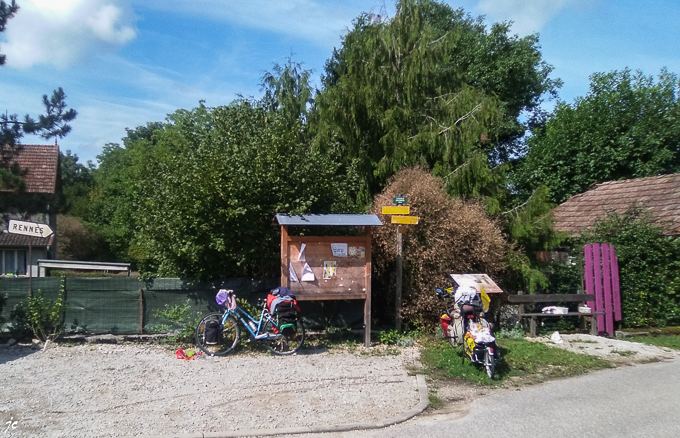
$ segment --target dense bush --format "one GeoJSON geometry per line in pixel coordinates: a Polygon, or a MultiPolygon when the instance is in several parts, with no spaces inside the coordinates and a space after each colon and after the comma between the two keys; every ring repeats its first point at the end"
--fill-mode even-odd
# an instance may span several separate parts
{"type": "Polygon", "coordinates": [[[16,323],[14,326],[15,331],[22,334],[27,328],[30,329],[34,336],[44,342],[53,341],[62,333],[64,325],[64,316],[66,309],[64,283],[62,282],[58,296],[55,301],[45,299],[40,289],[36,294],[30,295],[23,301],[16,305],[14,310],[11,313],[11,317],[16,323]]]}
{"type": "Polygon", "coordinates": [[[637,208],[633,208],[621,215],[612,213],[604,219],[597,222],[593,230],[582,234],[580,239],[581,243],[604,242],[614,245],[619,264],[619,269],[623,316],[623,326],[628,327],[644,327],[680,324],[680,240],[676,237],[666,237],[651,221],[650,217],[637,208]]]}
{"type": "Polygon", "coordinates": [[[57,258],[60,260],[85,261],[100,260],[106,260],[109,255],[105,244],[99,235],[88,230],[80,219],[73,216],[61,214],[57,216],[57,226],[59,233],[57,247],[57,258]]]}
{"type": "Polygon", "coordinates": [[[493,276],[502,272],[505,267],[504,256],[508,247],[497,224],[489,218],[482,205],[452,198],[445,193],[443,182],[420,168],[408,168],[399,172],[381,194],[374,198],[372,212],[378,214],[385,225],[376,229],[373,238],[373,303],[374,315],[388,320],[393,317],[395,308],[396,226],[390,223],[390,217],[381,214],[382,206],[392,205],[392,198],[398,194],[407,196],[411,215],[420,217],[418,225],[409,225],[403,237],[403,286],[402,316],[406,324],[417,325],[436,321],[441,306],[434,293],[434,288],[450,286],[445,277],[448,273],[468,273],[483,272],[493,276]]]}
{"type": "Polygon", "coordinates": [[[548,293],[561,294],[573,294],[583,289],[581,271],[581,263],[579,258],[579,262],[566,262],[554,261],[547,269],[547,276],[549,283],[547,290],[548,293]]]}

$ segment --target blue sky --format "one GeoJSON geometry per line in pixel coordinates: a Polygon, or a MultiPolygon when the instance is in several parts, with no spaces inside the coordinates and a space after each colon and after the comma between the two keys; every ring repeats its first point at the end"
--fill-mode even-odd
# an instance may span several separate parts
{"type": "MultiPolygon", "coordinates": [[[[192,1],[158,0],[16,0],[21,9],[0,37],[0,53],[7,54],[7,63],[0,71],[0,109],[10,113],[38,115],[42,111],[41,96],[61,86],[66,92],[68,105],[79,112],[71,134],[58,142],[62,150],[71,149],[82,161],[95,160],[105,143],[120,142],[126,129],[163,119],[179,108],[193,109],[202,99],[210,106],[229,104],[239,95],[260,96],[260,77],[276,63],[283,64],[289,56],[313,70],[316,81],[334,47],[340,46],[342,36],[361,12],[394,13],[394,2],[371,0],[196,0],[192,1]]],[[[555,68],[552,76],[564,80],[559,99],[569,102],[587,93],[590,74],[626,68],[639,69],[648,75],[657,75],[663,66],[680,75],[680,0],[446,0],[453,8],[461,7],[473,15],[485,15],[488,23],[513,20],[513,31],[522,36],[538,31],[544,59],[555,68]]],[[[44,143],[41,139],[28,136],[23,143],[44,143]]]]}

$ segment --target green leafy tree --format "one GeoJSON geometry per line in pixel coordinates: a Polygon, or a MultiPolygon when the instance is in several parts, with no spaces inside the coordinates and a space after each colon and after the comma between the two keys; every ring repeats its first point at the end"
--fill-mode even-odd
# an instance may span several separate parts
{"type": "Polygon", "coordinates": [[[135,221],[132,202],[135,185],[134,179],[130,176],[132,163],[131,150],[135,141],[130,140],[140,128],[136,130],[128,130],[128,134],[124,140],[128,147],[123,147],[115,143],[106,144],[97,159],[100,164],[94,173],[94,186],[91,192],[91,202],[85,219],[89,229],[96,234],[101,236],[106,245],[104,252],[107,258],[119,261],[130,261],[129,249],[134,240],[135,221]]]}
{"type": "Polygon", "coordinates": [[[286,115],[258,102],[240,100],[226,107],[208,108],[202,105],[192,111],[180,110],[169,117],[169,123],[156,133],[157,144],[150,153],[154,159],[134,157],[140,165],[136,174],[137,182],[133,196],[137,255],[142,270],[160,275],[173,275],[209,278],[224,276],[271,276],[279,273],[278,248],[280,243],[277,229],[272,226],[273,215],[278,212],[301,213],[312,211],[319,213],[329,212],[340,206],[346,211],[346,180],[337,176],[337,166],[330,157],[311,150],[308,145],[299,141],[299,128],[291,125],[286,115]]]}
{"type": "Polygon", "coordinates": [[[154,133],[165,126],[160,122],[150,122],[145,125],[126,130],[126,135],[123,139],[123,146],[116,143],[107,143],[97,157],[98,165],[93,171],[93,187],[90,193],[90,205],[84,218],[88,229],[96,238],[98,242],[106,242],[99,251],[103,260],[134,261],[135,238],[136,221],[133,202],[135,194],[137,165],[145,160],[154,158],[151,153],[155,145],[154,133]]]}
{"type": "Polygon", "coordinates": [[[554,221],[549,213],[553,206],[548,197],[549,192],[546,186],[540,186],[530,197],[527,201],[501,213],[497,214],[496,218],[505,231],[512,249],[506,253],[506,262],[510,268],[505,272],[502,282],[505,291],[512,292],[521,290],[534,293],[541,288],[548,288],[549,282],[545,272],[551,270],[547,264],[538,259],[536,254],[540,251],[551,250],[560,245],[567,236],[563,233],[556,232],[553,227],[554,221]]]}
{"type": "Polygon", "coordinates": [[[92,187],[94,179],[93,173],[95,169],[94,164],[90,161],[85,165],[79,162],[79,158],[77,154],[73,154],[69,149],[65,153],[60,151],[60,165],[62,189],[62,199],[60,203],[60,212],[71,214],[77,217],[83,218],[87,216],[90,203],[90,191],[92,187]]]}
{"type": "Polygon", "coordinates": [[[428,0],[400,0],[393,20],[384,20],[371,14],[364,14],[355,21],[354,28],[344,37],[342,46],[327,63],[323,90],[316,100],[319,111],[318,143],[321,147],[338,149],[347,162],[356,167],[363,179],[362,204],[370,204],[370,196],[382,188],[389,177],[402,167],[421,164],[446,180],[449,193],[459,196],[491,195],[503,187],[503,167],[494,167],[512,153],[524,128],[518,120],[519,113],[536,111],[544,93],[554,93],[559,83],[548,78],[551,67],[542,61],[535,35],[523,39],[509,36],[509,24],[496,24],[488,31],[481,18],[473,19],[461,10],[454,10],[444,4],[428,0]]]}
{"type": "Polygon", "coordinates": [[[551,220],[546,214],[550,209],[547,187],[543,187],[519,200],[507,182],[508,160],[523,152],[522,135],[526,127],[541,119],[540,103],[545,96],[554,96],[561,81],[548,78],[552,68],[542,60],[536,35],[520,38],[509,33],[509,23],[497,23],[488,28],[481,17],[474,18],[439,2],[428,0],[400,0],[394,18],[387,20],[369,13],[360,16],[326,66],[322,92],[315,98],[318,110],[317,144],[321,149],[337,150],[347,166],[363,178],[359,204],[370,204],[371,195],[380,191],[390,176],[403,167],[420,165],[443,179],[448,193],[456,197],[480,199],[506,232],[512,249],[506,255],[509,267],[503,286],[509,290],[534,289],[548,283],[532,253],[538,249],[548,249],[561,239],[552,230],[551,220]]]}
{"type": "Polygon", "coordinates": [[[57,90],[54,90],[51,96],[43,95],[43,104],[45,108],[45,114],[39,115],[37,121],[28,115],[24,116],[24,121],[21,122],[16,114],[0,114],[0,126],[2,130],[0,134],[0,142],[6,146],[3,152],[3,158],[8,157],[12,157],[16,151],[16,146],[25,133],[37,135],[47,140],[53,138],[64,138],[71,130],[71,126],[68,124],[76,118],[77,112],[73,109],[66,109],[66,95],[60,86],[57,90]]]}
{"type": "Polygon", "coordinates": [[[302,131],[300,135],[304,135],[308,127],[308,113],[314,103],[312,95],[313,91],[310,84],[311,70],[304,70],[302,63],[295,63],[289,58],[285,65],[274,64],[272,72],[266,72],[263,77],[261,86],[266,93],[261,102],[272,111],[280,111],[285,121],[291,126],[298,126],[302,131]]]}
{"type": "Polygon", "coordinates": [[[100,164],[94,173],[95,183],[88,220],[91,227],[105,237],[117,258],[136,262],[143,274],[212,278],[228,276],[266,276],[278,274],[278,229],[272,226],[273,215],[278,212],[300,213],[311,212],[352,211],[353,176],[339,168],[337,157],[312,149],[309,142],[308,113],[311,93],[306,70],[290,62],[263,77],[264,98],[254,101],[241,98],[227,106],[210,108],[202,104],[192,110],[179,110],[168,116],[166,123],[153,123],[129,131],[122,146],[109,143],[98,158],[100,164]]]}
{"type": "Polygon", "coordinates": [[[43,105],[45,108],[45,114],[39,115],[37,121],[27,115],[24,118],[23,128],[26,133],[38,135],[44,139],[59,138],[63,138],[71,131],[71,127],[68,123],[74,120],[78,113],[73,109],[66,109],[66,105],[65,100],[66,96],[62,88],[60,87],[53,91],[52,96],[43,95],[43,105]]]}
{"type": "Polygon", "coordinates": [[[520,193],[525,196],[541,184],[549,186],[551,199],[558,204],[578,193],[584,192],[592,183],[642,177],[678,172],[680,168],[680,157],[678,149],[680,142],[680,104],[678,100],[678,77],[663,69],[657,79],[626,69],[605,74],[597,73],[591,77],[590,91],[585,97],[577,98],[573,105],[560,102],[553,115],[545,125],[535,131],[529,142],[530,150],[513,176],[520,193]]]}

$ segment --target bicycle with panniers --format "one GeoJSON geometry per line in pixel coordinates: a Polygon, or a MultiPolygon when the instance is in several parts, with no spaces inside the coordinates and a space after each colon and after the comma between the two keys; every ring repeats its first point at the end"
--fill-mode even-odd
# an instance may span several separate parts
{"type": "Polygon", "coordinates": [[[446,311],[441,315],[440,320],[444,334],[451,346],[455,348],[462,344],[464,355],[468,357],[473,364],[483,365],[489,378],[493,380],[497,363],[501,359],[492,330],[492,325],[484,317],[484,304],[481,298],[481,294],[474,287],[467,285],[459,285],[454,282],[454,286],[444,290],[436,288],[437,298],[448,301],[446,311]]]}
{"type": "Polygon", "coordinates": [[[294,295],[288,288],[280,287],[272,290],[268,295],[266,300],[261,300],[257,306],[262,308],[259,317],[254,317],[236,303],[236,296],[233,290],[220,289],[216,296],[216,302],[225,308],[224,312],[214,312],[203,317],[195,329],[195,340],[198,347],[208,355],[223,356],[234,350],[239,343],[242,325],[250,337],[246,342],[262,344],[275,354],[280,355],[288,355],[297,352],[304,342],[305,332],[302,320],[299,316],[299,308],[294,295]]]}

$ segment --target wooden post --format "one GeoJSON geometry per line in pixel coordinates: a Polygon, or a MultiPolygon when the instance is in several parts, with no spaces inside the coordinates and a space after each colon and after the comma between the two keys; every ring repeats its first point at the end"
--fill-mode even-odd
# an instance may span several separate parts
{"type": "Polygon", "coordinates": [[[589,318],[591,326],[590,333],[591,335],[596,336],[598,335],[597,321],[595,316],[592,316],[589,318]]]}
{"type": "Polygon", "coordinates": [[[280,285],[283,287],[289,287],[290,276],[289,273],[289,267],[290,263],[289,256],[289,242],[287,226],[281,226],[281,271],[280,285]]]}
{"type": "MultiPolygon", "coordinates": [[[[536,336],[537,326],[537,321],[535,316],[530,317],[530,334],[531,338],[536,336]]],[[[522,320],[522,316],[526,313],[526,308],[527,304],[520,304],[518,314],[520,318],[520,322],[522,320]]],[[[523,295],[523,291],[519,290],[517,294],[519,295],[523,295]]]]}
{"type": "Polygon", "coordinates": [[[402,256],[403,250],[403,237],[400,226],[397,226],[397,247],[396,270],[396,298],[395,313],[396,328],[397,332],[401,332],[401,325],[402,321],[401,314],[402,286],[402,278],[403,260],[402,256]]]}
{"type": "Polygon", "coordinates": [[[29,280],[28,296],[32,296],[32,239],[33,238],[29,237],[29,243],[28,258],[29,280]]]}
{"type": "Polygon", "coordinates": [[[139,329],[140,334],[143,334],[144,330],[143,321],[143,290],[141,287],[139,290],[139,313],[140,331],[139,329]]]}
{"type": "Polygon", "coordinates": [[[365,233],[366,238],[365,245],[365,255],[366,259],[365,270],[365,291],[366,295],[364,309],[364,315],[365,337],[364,343],[366,347],[371,347],[371,268],[372,270],[371,261],[371,251],[372,229],[370,226],[365,226],[365,233]]]}

